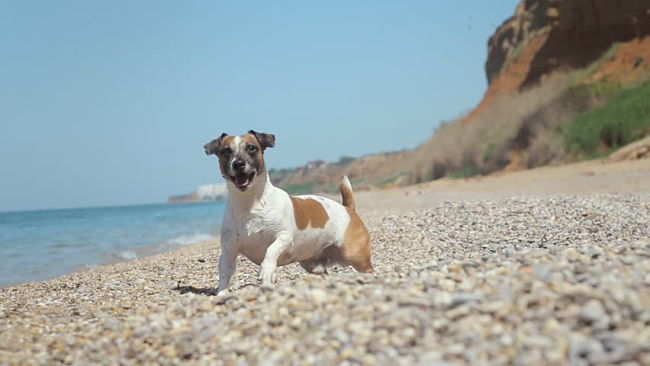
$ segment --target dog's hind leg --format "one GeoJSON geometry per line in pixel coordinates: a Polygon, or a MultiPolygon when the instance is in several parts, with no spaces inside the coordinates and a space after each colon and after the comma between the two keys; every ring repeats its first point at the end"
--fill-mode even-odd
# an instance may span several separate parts
{"type": "Polygon", "coordinates": [[[344,176],[341,181],[340,188],[342,199],[342,203],[346,208],[350,216],[350,221],[344,236],[342,248],[342,253],[347,263],[353,266],[357,271],[365,273],[373,272],[371,261],[371,250],[369,233],[365,225],[356,212],[356,208],[352,187],[348,178],[344,176]]]}
{"type": "Polygon", "coordinates": [[[328,273],[327,268],[335,264],[340,263],[346,264],[347,262],[340,248],[334,245],[329,245],[320,253],[317,256],[305,261],[300,262],[300,264],[307,272],[312,273],[324,274],[327,275],[328,273]],[[320,267],[322,268],[322,272],[316,272],[315,270],[320,267]]]}
{"type": "Polygon", "coordinates": [[[344,253],[347,262],[354,268],[359,272],[366,273],[372,273],[373,269],[371,263],[369,245],[367,247],[363,247],[356,250],[348,251],[344,253]]]}
{"type": "Polygon", "coordinates": [[[301,261],[299,263],[302,268],[309,273],[316,274],[326,274],[326,268],[324,267],[322,262],[320,258],[316,258],[316,259],[301,261]],[[323,271],[321,272],[317,272],[316,270],[320,267],[322,267],[323,271]]]}
{"type": "Polygon", "coordinates": [[[346,232],[342,249],[343,255],[347,263],[353,266],[358,272],[369,273],[373,272],[371,261],[371,250],[369,234],[365,226],[357,214],[353,210],[349,210],[351,221],[347,231],[346,232]]]}

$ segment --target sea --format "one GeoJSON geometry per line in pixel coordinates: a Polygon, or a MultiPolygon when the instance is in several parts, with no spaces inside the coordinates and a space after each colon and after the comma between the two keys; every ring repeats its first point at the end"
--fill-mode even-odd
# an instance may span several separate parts
{"type": "Polygon", "coordinates": [[[130,206],[61,209],[15,212],[0,212],[0,288],[24,282],[39,281],[112,262],[122,261],[155,254],[217,237],[225,207],[225,202],[201,202],[197,203],[136,205],[130,206]]]}

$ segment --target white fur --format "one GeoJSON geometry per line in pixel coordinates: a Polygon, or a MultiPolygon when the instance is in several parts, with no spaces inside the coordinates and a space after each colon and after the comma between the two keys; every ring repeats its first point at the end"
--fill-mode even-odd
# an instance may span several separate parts
{"type": "Polygon", "coordinates": [[[235,136],[232,142],[229,146],[232,150],[233,151],[231,155],[231,157],[227,164],[228,174],[234,175],[235,173],[233,169],[233,163],[236,157],[239,155],[240,151],[240,147],[241,137],[239,136],[235,136]]]}
{"type": "Polygon", "coordinates": [[[352,190],[352,187],[350,182],[347,176],[345,174],[342,179],[341,183],[346,186],[351,190],[352,190]]]}
{"type": "Polygon", "coordinates": [[[329,245],[342,246],[344,235],[350,221],[349,213],[342,205],[332,200],[318,196],[297,196],[302,199],[311,198],[321,203],[330,218],[322,229],[309,226],[303,230],[298,229],[295,219],[293,205],[289,195],[284,191],[272,185],[267,173],[263,173],[256,177],[249,188],[243,192],[237,189],[232,182],[228,182],[229,195],[227,207],[222,224],[221,243],[222,253],[219,262],[219,291],[227,290],[231,278],[235,271],[237,255],[242,254],[255,263],[261,266],[260,277],[263,285],[272,285],[276,267],[313,258],[329,245]]]}
{"type": "Polygon", "coordinates": [[[233,149],[233,153],[236,154],[239,152],[239,147],[241,139],[241,137],[239,136],[234,136],[233,141],[231,147],[233,149]]]}

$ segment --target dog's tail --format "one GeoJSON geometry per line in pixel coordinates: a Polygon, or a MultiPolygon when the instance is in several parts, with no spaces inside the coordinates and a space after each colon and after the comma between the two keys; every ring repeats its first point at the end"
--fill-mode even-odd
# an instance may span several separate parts
{"type": "Polygon", "coordinates": [[[355,203],[353,190],[349,180],[347,176],[343,176],[340,185],[340,190],[342,198],[342,205],[350,209],[355,210],[355,203]]]}

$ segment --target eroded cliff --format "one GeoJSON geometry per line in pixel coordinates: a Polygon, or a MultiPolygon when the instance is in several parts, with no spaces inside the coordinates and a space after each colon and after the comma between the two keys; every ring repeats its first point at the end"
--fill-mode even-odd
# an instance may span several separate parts
{"type": "Polygon", "coordinates": [[[509,84],[510,88],[502,88],[512,91],[529,86],[539,81],[546,75],[558,70],[567,70],[585,67],[595,61],[616,42],[625,42],[635,39],[641,39],[650,33],[650,0],[525,0],[518,5],[514,15],[503,23],[490,38],[488,42],[488,55],[485,66],[487,78],[491,86],[501,75],[513,79],[509,84]],[[523,60],[525,65],[520,65],[514,70],[509,70],[525,53],[529,56],[523,60]]]}

